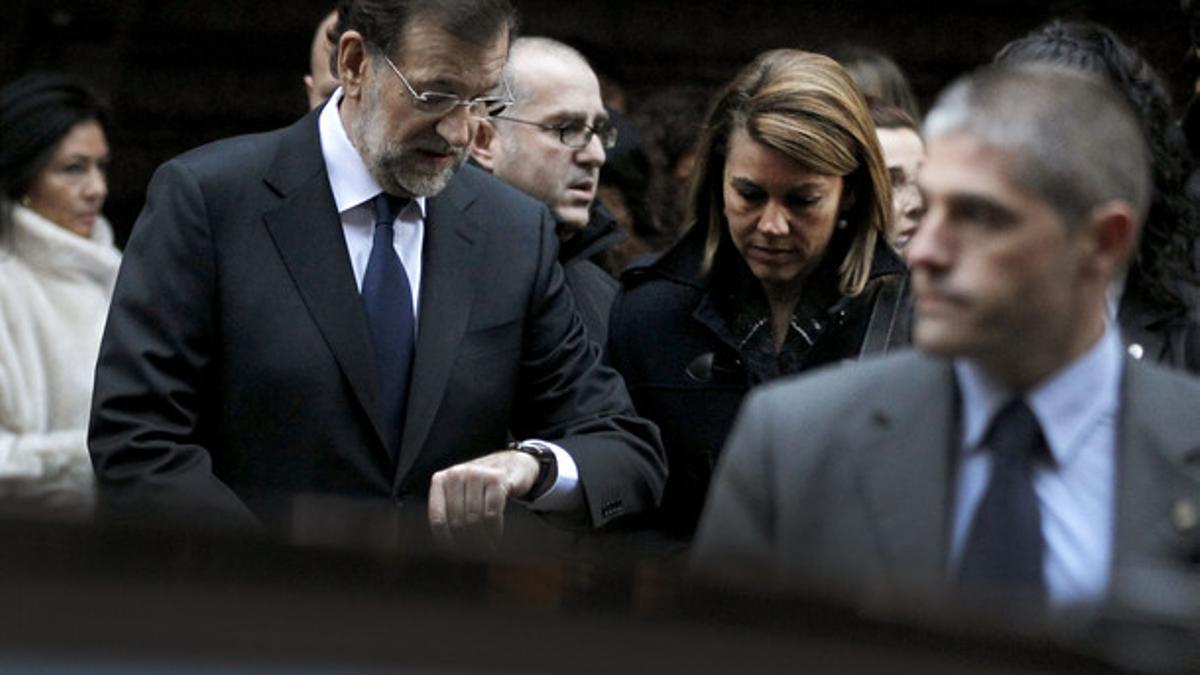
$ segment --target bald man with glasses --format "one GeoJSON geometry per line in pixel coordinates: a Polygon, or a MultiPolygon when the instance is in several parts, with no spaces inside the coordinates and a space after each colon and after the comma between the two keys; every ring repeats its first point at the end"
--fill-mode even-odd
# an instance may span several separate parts
{"type": "Polygon", "coordinates": [[[606,152],[617,143],[617,131],[602,103],[598,79],[583,56],[568,45],[543,37],[522,37],[513,42],[507,73],[514,100],[512,107],[482,122],[471,147],[471,156],[483,169],[543,202],[555,215],[561,245],[559,259],[590,337],[601,346],[607,335],[607,318],[618,287],[614,279],[596,264],[603,252],[624,238],[613,219],[594,203],[601,169],[606,159],[606,152]]]}

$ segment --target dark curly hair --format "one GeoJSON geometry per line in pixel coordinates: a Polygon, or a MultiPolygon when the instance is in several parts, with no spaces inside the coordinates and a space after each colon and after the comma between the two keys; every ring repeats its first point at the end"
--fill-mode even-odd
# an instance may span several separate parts
{"type": "Polygon", "coordinates": [[[995,57],[995,62],[1049,62],[1100,74],[1116,85],[1128,100],[1137,116],[1151,152],[1154,193],[1142,237],[1126,282],[1126,288],[1136,288],[1148,302],[1162,309],[1178,313],[1188,310],[1184,285],[1200,285],[1193,249],[1200,234],[1200,222],[1195,205],[1187,196],[1186,185],[1194,164],[1181,130],[1174,122],[1171,97],[1161,76],[1137,51],[1123,43],[1110,29],[1094,23],[1054,21],[1024,37],[1005,45],[995,57]]]}

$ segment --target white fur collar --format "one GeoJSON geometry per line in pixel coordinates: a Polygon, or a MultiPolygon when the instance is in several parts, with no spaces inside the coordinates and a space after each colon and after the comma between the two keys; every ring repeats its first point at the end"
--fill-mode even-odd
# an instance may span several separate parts
{"type": "Polygon", "coordinates": [[[120,253],[113,245],[113,235],[111,225],[102,216],[97,219],[90,238],[84,238],[53,223],[32,210],[16,204],[13,209],[13,228],[10,251],[0,250],[0,256],[16,255],[40,273],[66,277],[90,277],[109,287],[113,284],[120,261],[120,253]]]}

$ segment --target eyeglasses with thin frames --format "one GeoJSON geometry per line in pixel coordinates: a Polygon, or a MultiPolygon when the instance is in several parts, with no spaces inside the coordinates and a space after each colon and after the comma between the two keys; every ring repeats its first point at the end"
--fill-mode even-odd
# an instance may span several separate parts
{"type": "Polygon", "coordinates": [[[500,120],[533,126],[549,132],[557,132],[561,143],[573,149],[581,149],[587,146],[595,135],[599,138],[603,147],[607,149],[613,148],[617,141],[618,129],[606,120],[599,121],[593,126],[577,120],[564,122],[557,124],[546,124],[505,116],[498,113],[491,116],[491,120],[500,120]]]}
{"type": "Polygon", "coordinates": [[[501,113],[515,102],[514,97],[506,80],[501,80],[504,90],[504,96],[484,96],[465,100],[454,94],[429,91],[417,92],[407,79],[390,59],[384,54],[383,59],[404,85],[415,102],[415,106],[419,111],[431,115],[442,116],[448,114],[458,107],[464,107],[473,118],[491,118],[501,113]]]}

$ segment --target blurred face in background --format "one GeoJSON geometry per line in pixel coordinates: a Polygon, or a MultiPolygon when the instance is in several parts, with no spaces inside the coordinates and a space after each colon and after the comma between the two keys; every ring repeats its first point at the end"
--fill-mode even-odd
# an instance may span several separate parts
{"type": "Polygon", "coordinates": [[[724,213],[734,245],[769,295],[791,295],[799,292],[806,278],[822,259],[832,237],[840,212],[850,206],[843,197],[844,181],[841,176],[815,173],[781,152],[753,140],[744,129],[732,134],[724,169],[723,185],[724,213]]]}
{"type": "Polygon", "coordinates": [[[310,61],[310,73],[304,77],[305,86],[310,109],[315,109],[325,102],[334,92],[340,84],[330,69],[330,59],[332,48],[326,34],[336,24],[337,14],[335,10],[324,18],[318,27],[311,46],[310,61]]]}
{"type": "Polygon", "coordinates": [[[84,121],[75,125],[57,145],[48,163],[35,177],[23,202],[30,208],[53,223],[85,238],[90,237],[107,196],[107,173],[109,162],[109,149],[103,129],[97,121],[84,121]]]}
{"type": "Polygon", "coordinates": [[[925,150],[922,138],[913,130],[905,127],[881,128],[877,132],[885,162],[891,181],[894,216],[893,228],[890,239],[896,249],[903,252],[918,228],[924,209],[924,205],[917,183],[917,175],[925,160],[925,150]]]}

